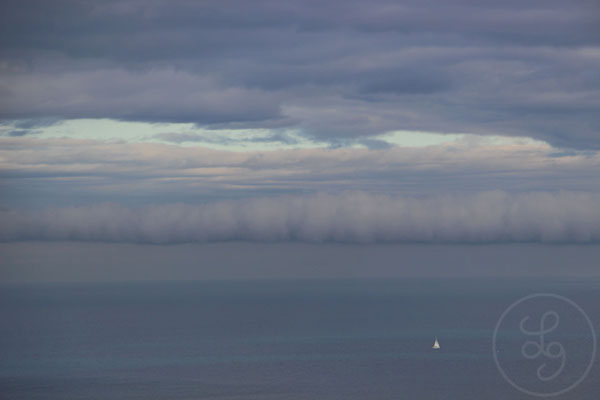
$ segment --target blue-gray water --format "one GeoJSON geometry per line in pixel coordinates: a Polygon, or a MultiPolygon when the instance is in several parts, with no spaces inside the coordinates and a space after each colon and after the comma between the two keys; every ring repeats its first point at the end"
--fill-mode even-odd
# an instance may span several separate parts
{"type": "MultiPolygon", "coordinates": [[[[0,397],[4,399],[430,399],[533,399],[510,386],[498,372],[492,354],[492,332],[502,312],[515,300],[535,292],[552,292],[572,299],[587,312],[599,332],[600,310],[600,281],[591,279],[410,279],[376,280],[353,280],[125,283],[5,285],[0,287],[0,397]],[[437,335],[443,349],[437,351],[430,349],[437,335]]],[[[586,379],[559,399],[600,399],[600,369],[597,362],[586,379]]],[[[569,365],[585,364],[590,344],[576,331],[562,338],[576,352],[570,351],[569,365]]],[[[507,368],[524,369],[530,366],[515,358],[507,368]]],[[[565,315],[560,323],[573,326],[580,322],[565,315]]]]}

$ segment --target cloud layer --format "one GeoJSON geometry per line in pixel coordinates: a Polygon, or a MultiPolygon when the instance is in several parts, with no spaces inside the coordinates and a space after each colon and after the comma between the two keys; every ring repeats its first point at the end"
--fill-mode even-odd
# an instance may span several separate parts
{"type": "Polygon", "coordinates": [[[111,118],[144,121],[168,121],[191,122],[219,129],[235,127],[288,128],[331,142],[399,129],[444,132],[531,136],[562,147],[600,149],[600,78],[600,11],[595,2],[550,0],[528,1],[400,1],[269,1],[170,1],[112,0],[97,2],[70,0],[55,2],[35,0],[6,1],[0,5],[0,119],[54,118],[111,118]]]}
{"type": "Polygon", "coordinates": [[[446,193],[471,193],[500,189],[508,192],[545,191],[555,192],[559,190],[600,193],[600,153],[585,151],[561,151],[544,143],[527,141],[490,141],[473,136],[442,144],[419,147],[308,149],[265,151],[221,151],[198,146],[185,147],[158,143],[132,143],[62,138],[38,139],[26,137],[0,138],[0,206],[11,207],[56,205],[61,206],[108,202],[131,205],[155,203],[194,203],[236,198],[319,192],[336,193],[349,190],[408,196],[435,195],[446,193]]]}
{"type": "Polygon", "coordinates": [[[315,195],[246,199],[242,201],[223,201],[200,205],[169,204],[130,208],[115,204],[102,204],[80,207],[53,208],[40,210],[0,210],[0,240],[5,241],[28,240],[62,240],[152,243],[176,243],[226,241],[290,241],[364,243],[401,242],[451,243],[535,242],[550,243],[599,243],[600,237],[600,195],[565,192],[553,193],[540,192],[513,194],[500,191],[493,191],[467,195],[452,195],[417,197],[374,195],[361,192],[351,192],[334,195],[319,194],[315,195]]]}

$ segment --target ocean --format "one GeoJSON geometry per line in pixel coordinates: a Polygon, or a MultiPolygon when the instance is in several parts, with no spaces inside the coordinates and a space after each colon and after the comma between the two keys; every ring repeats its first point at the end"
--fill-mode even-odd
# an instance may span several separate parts
{"type": "Polygon", "coordinates": [[[587,278],[397,278],[391,279],[345,279],[175,282],[4,284],[0,286],[0,398],[5,399],[324,399],[416,399],[533,399],[535,394],[560,394],[559,399],[600,399],[600,369],[593,334],[600,331],[600,280],[587,278]],[[519,300],[536,292],[554,296],[531,297],[515,305],[519,300]],[[528,334],[517,328],[525,315],[528,334]],[[438,351],[431,348],[436,337],[442,347],[438,351]],[[527,359],[522,351],[527,340],[530,346],[527,359]],[[535,375],[542,364],[542,377],[535,375]]]}

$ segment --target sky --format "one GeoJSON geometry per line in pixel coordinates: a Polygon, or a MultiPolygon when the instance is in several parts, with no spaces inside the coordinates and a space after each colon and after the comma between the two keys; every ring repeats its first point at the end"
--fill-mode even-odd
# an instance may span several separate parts
{"type": "Polygon", "coordinates": [[[594,1],[415,1],[275,1],[7,0],[0,3],[0,281],[194,279],[346,276],[600,274],[597,261],[600,257],[600,5],[594,1]]]}

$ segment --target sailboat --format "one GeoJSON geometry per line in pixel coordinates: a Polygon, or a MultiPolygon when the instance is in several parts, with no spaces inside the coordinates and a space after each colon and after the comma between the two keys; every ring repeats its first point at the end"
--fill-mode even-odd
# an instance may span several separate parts
{"type": "Polygon", "coordinates": [[[435,341],[432,347],[434,349],[440,349],[440,346],[438,342],[437,337],[436,337],[435,341]]]}

